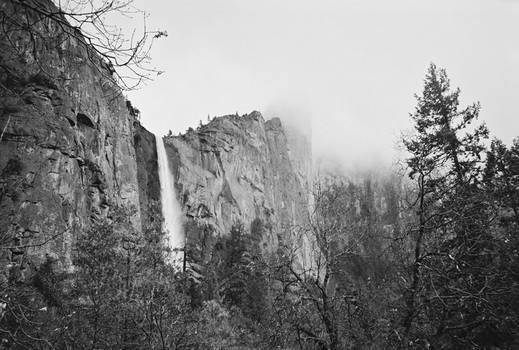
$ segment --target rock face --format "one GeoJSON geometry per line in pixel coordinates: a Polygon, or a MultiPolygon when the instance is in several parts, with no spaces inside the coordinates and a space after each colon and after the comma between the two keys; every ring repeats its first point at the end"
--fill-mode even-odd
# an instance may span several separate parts
{"type": "Polygon", "coordinates": [[[160,228],[160,203],[161,199],[159,173],[158,174],[157,153],[155,139],[155,135],[147,130],[138,123],[134,123],[134,143],[137,166],[137,170],[139,197],[141,220],[143,228],[149,227],[160,228]]]}
{"type": "MultiPolygon", "coordinates": [[[[134,228],[160,226],[160,193],[155,136],[140,125],[137,112],[124,97],[112,78],[113,70],[86,45],[80,35],[65,34],[58,24],[38,14],[23,12],[21,2],[3,1],[0,5],[0,15],[6,19],[0,38],[0,189],[0,279],[5,278],[13,266],[29,277],[46,261],[66,272],[73,269],[72,258],[76,239],[95,221],[109,216],[112,208],[128,209],[134,228]],[[23,29],[9,30],[24,21],[26,14],[33,23],[30,28],[34,35],[23,29]]],[[[272,250],[297,227],[304,225],[308,212],[309,195],[310,149],[308,141],[296,132],[283,128],[279,118],[265,121],[259,112],[254,112],[248,115],[220,117],[197,129],[178,137],[167,137],[166,146],[181,203],[186,217],[186,232],[195,232],[201,228],[212,235],[226,235],[237,220],[247,227],[260,221],[265,232],[263,242],[265,250],[272,250]]],[[[51,1],[26,0],[29,4],[56,9],[51,1]]]]}
{"type": "MultiPolygon", "coordinates": [[[[34,21],[31,30],[42,35],[31,37],[27,31],[12,31],[7,39],[5,28],[0,39],[0,60],[3,69],[0,75],[0,129],[2,133],[0,145],[0,237],[14,248],[0,252],[3,263],[22,264],[21,269],[32,266],[37,267],[49,256],[58,256],[64,268],[71,268],[71,251],[75,236],[88,225],[91,218],[103,218],[111,207],[119,206],[136,209],[133,220],[137,228],[141,225],[137,158],[134,146],[134,125],[136,117],[119,89],[114,84],[104,63],[76,38],[64,34],[57,25],[34,14],[28,14],[34,21]]],[[[20,21],[20,7],[14,2],[5,1],[0,4],[0,9],[7,18],[20,21]]],[[[53,6],[50,1],[43,6],[53,6]]]]}
{"type": "Polygon", "coordinates": [[[178,194],[187,219],[186,227],[189,241],[190,228],[194,226],[207,229],[217,235],[229,234],[232,225],[239,221],[249,228],[255,220],[260,219],[266,231],[263,240],[263,247],[268,250],[274,249],[282,237],[286,238],[299,227],[305,224],[308,216],[310,168],[311,164],[310,144],[305,137],[293,130],[286,131],[280,120],[276,118],[266,121],[258,111],[242,116],[232,115],[216,118],[206,125],[199,127],[196,131],[191,129],[185,135],[168,137],[166,143],[176,181],[178,194]]]}

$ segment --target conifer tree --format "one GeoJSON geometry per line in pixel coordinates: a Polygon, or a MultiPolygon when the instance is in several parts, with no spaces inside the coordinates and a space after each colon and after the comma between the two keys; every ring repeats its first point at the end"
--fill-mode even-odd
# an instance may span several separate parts
{"type": "Polygon", "coordinates": [[[485,148],[482,141],[489,136],[485,125],[475,126],[470,125],[478,118],[480,107],[478,102],[463,109],[459,108],[459,89],[451,90],[446,71],[431,64],[425,79],[423,94],[417,97],[417,107],[411,116],[414,122],[415,135],[402,141],[410,155],[407,161],[410,178],[416,181],[417,194],[412,207],[416,212],[416,224],[410,231],[414,248],[405,300],[407,311],[403,321],[404,334],[421,342],[423,347],[435,342],[443,346],[443,342],[454,343],[461,339],[469,339],[475,327],[480,326],[480,321],[474,312],[478,307],[478,301],[474,294],[485,278],[482,265],[490,262],[493,258],[485,252],[492,240],[488,233],[489,218],[484,196],[479,186],[482,180],[482,154],[485,148]]]}

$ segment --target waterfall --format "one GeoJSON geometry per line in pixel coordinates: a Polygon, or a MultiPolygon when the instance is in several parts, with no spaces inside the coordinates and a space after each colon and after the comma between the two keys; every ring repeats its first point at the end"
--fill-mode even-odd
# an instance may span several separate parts
{"type": "Polygon", "coordinates": [[[169,168],[169,164],[164,144],[163,138],[155,135],[156,143],[158,168],[161,192],[161,200],[162,214],[164,219],[163,224],[163,230],[166,235],[166,243],[172,252],[169,261],[176,266],[182,266],[184,255],[185,240],[182,228],[181,217],[181,211],[180,206],[177,200],[173,175],[169,168]]]}

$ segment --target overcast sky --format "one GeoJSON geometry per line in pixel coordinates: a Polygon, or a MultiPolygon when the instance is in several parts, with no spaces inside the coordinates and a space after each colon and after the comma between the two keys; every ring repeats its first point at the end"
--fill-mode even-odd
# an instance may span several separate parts
{"type": "Polygon", "coordinates": [[[394,146],[402,130],[410,128],[409,114],[415,105],[413,94],[421,92],[425,73],[430,62],[446,68],[452,84],[461,88],[463,104],[479,100],[482,105],[481,119],[487,122],[492,133],[508,142],[519,135],[519,0],[321,0],[317,1],[289,0],[136,0],[135,5],[149,13],[148,28],[167,30],[169,36],[155,43],[152,52],[154,65],[166,72],[139,90],[129,94],[130,99],[141,110],[143,126],[159,134],[165,134],[169,129],[177,133],[206,120],[208,115],[243,114],[258,109],[268,118],[280,113],[301,119],[301,125],[310,125],[305,119],[311,115],[314,150],[316,154],[327,154],[345,161],[392,162],[394,146]]]}

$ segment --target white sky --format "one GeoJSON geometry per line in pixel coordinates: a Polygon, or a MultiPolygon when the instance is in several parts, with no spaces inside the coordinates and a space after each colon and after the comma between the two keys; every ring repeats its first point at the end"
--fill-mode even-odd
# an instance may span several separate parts
{"type": "Polygon", "coordinates": [[[257,109],[269,118],[277,111],[293,111],[305,126],[309,124],[304,116],[312,116],[314,151],[350,162],[357,160],[389,163],[394,155],[394,146],[402,130],[410,128],[409,114],[415,105],[413,94],[421,92],[426,71],[430,61],[446,69],[454,87],[459,86],[462,91],[462,105],[478,100],[482,103],[481,119],[487,122],[492,133],[507,142],[519,134],[519,0],[321,0],[317,1],[293,0],[136,0],[134,5],[149,12],[148,28],[167,30],[169,37],[156,42],[152,50],[153,64],[166,72],[138,91],[130,92],[129,97],[141,111],[143,125],[155,133],[164,134],[170,129],[175,133],[182,132],[210,116],[238,113],[243,114],[257,109]]]}

